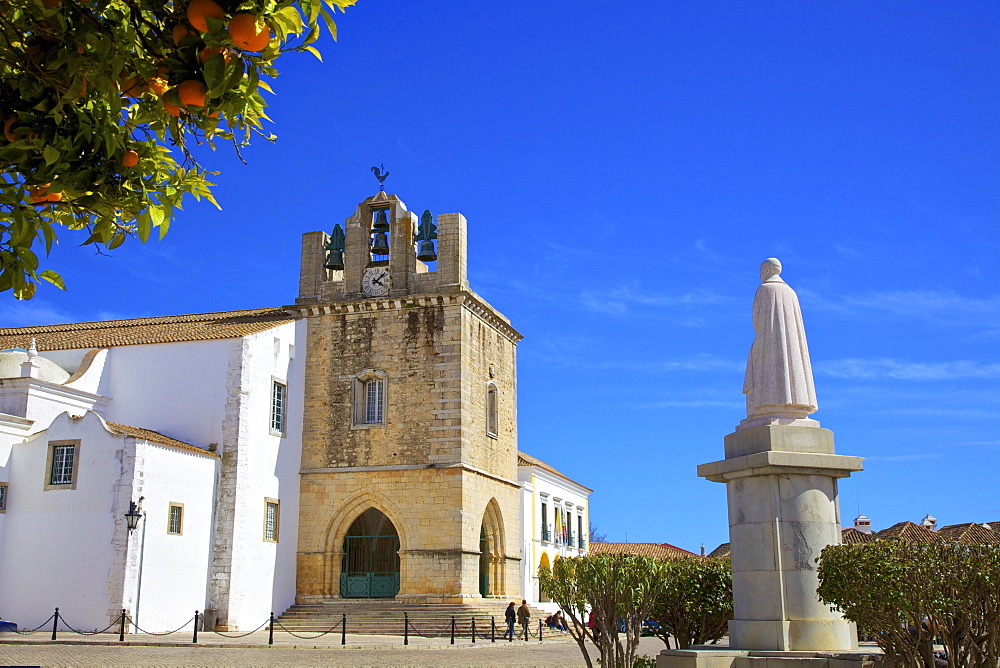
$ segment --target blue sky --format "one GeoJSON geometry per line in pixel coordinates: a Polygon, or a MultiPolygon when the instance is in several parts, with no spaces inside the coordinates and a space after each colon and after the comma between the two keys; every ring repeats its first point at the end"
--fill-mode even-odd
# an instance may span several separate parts
{"type": "Polygon", "coordinates": [[[386,185],[415,211],[463,212],[468,219],[471,285],[526,334],[519,348],[519,446],[596,490],[590,501],[593,522],[613,540],[666,542],[693,550],[728,540],[724,486],[696,478],[696,464],[723,458],[722,440],[743,417],[742,376],[753,333],[749,313],[760,261],[776,255],[802,304],[815,372],[821,425],[834,431],[839,453],[866,456],[865,471],[841,483],[844,524],[862,509],[877,529],[932,513],[943,523],[1000,521],[995,479],[1000,449],[1000,5],[993,2],[602,2],[426,3],[362,0],[339,18],[339,43],[323,43],[324,64],[305,54],[285,57],[269,112],[280,140],[246,150],[247,167],[223,149],[203,161],[216,170],[221,211],[190,200],[162,243],[127,244],[109,257],[95,256],[68,235],[52,255],[70,290],[43,289],[30,304],[0,299],[0,318],[7,326],[234,309],[292,303],[297,293],[300,233],[331,228],[378,188],[369,168],[382,162],[391,173],[386,185]]]}

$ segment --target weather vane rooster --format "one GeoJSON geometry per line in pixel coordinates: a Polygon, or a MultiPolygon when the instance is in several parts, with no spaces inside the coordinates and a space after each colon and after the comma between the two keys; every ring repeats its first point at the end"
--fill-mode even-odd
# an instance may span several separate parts
{"type": "Polygon", "coordinates": [[[384,170],[384,164],[379,167],[373,166],[371,170],[380,183],[380,191],[384,191],[384,182],[389,175],[389,172],[384,170]]]}

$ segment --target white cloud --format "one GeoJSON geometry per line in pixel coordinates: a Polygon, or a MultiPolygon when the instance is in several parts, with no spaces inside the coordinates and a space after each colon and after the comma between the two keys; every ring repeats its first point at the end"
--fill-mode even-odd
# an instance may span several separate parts
{"type": "Polygon", "coordinates": [[[651,293],[645,288],[635,284],[630,286],[622,286],[606,291],[582,291],[579,296],[579,303],[592,310],[617,315],[629,312],[631,307],[638,307],[647,313],[649,308],[661,308],[681,306],[694,306],[718,304],[727,301],[725,297],[712,290],[707,289],[695,290],[682,293],[651,293]]]}
{"type": "Polygon", "coordinates": [[[855,313],[859,311],[872,311],[890,315],[909,317],[932,321],[943,326],[982,327],[1000,327],[1000,296],[980,297],[963,296],[952,291],[886,291],[857,295],[835,295],[827,296],[802,288],[799,292],[803,300],[808,302],[810,307],[841,313],[855,313]]]}
{"type": "Polygon", "coordinates": [[[951,418],[972,419],[991,419],[1000,418],[1000,411],[987,410],[975,408],[952,408],[922,407],[920,408],[905,408],[891,409],[875,412],[879,415],[951,418]]]}
{"type": "Polygon", "coordinates": [[[815,364],[816,374],[848,379],[878,379],[889,378],[903,380],[944,380],[978,378],[1000,378],[1000,364],[989,364],[967,360],[934,363],[922,362],[912,362],[888,358],[863,359],[857,358],[821,361],[815,364]]]}
{"type": "Polygon", "coordinates": [[[741,409],[745,407],[745,402],[741,401],[730,401],[705,399],[703,400],[673,401],[675,400],[659,401],[645,404],[645,407],[652,408],[662,408],[685,407],[695,408],[710,407],[717,407],[735,409],[741,409]]]}
{"type": "Polygon", "coordinates": [[[56,324],[70,323],[78,321],[75,316],[45,302],[37,299],[28,301],[14,301],[8,291],[0,301],[0,327],[23,327],[56,324]]]}
{"type": "Polygon", "coordinates": [[[889,456],[873,456],[865,457],[866,462],[867,461],[901,462],[920,460],[939,459],[943,457],[943,455],[939,453],[925,453],[921,454],[912,454],[889,456]]]}

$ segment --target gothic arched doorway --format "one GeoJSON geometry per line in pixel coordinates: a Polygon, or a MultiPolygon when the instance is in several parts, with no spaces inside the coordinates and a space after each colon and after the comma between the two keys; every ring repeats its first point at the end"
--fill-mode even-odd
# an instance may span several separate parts
{"type": "Polygon", "coordinates": [[[479,593],[484,597],[492,595],[502,595],[506,589],[504,568],[505,562],[504,529],[499,506],[494,498],[487,505],[481,526],[479,568],[480,582],[479,593]]]}
{"type": "Polygon", "coordinates": [[[392,598],[398,593],[400,580],[399,537],[396,529],[388,517],[375,508],[368,508],[353,522],[344,539],[344,554],[341,572],[340,595],[346,598],[392,598]]]}
{"type": "Polygon", "coordinates": [[[480,585],[479,587],[480,595],[484,597],[488,596],[490,591],[489,572],[489,548],[484,525],[481,529],[480,542],[480,552],[479,567],[480,585]]]}

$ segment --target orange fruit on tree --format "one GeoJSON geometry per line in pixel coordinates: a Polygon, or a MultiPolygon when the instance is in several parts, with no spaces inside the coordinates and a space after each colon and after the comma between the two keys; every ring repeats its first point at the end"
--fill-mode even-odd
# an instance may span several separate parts
{"type": "Polygon", "coordinates": [[[192,29],[182,23],[177,23],[172,30],[172,38],[175,45],[178,45],[186,36],[196,34],[192,29]]]}
{"type": "Polygon", "coordinates": [[[47,8],[52,8],[61,6],[61,0],[42,0],[42,4],[47,8]]]}
{"type": "Polygon", "coordinates": [[[149,90],[149,86],[143,83],[138,76],[126,77],[123,73],[120,87],[121,91],[131,97],[137,97],[148,90],[149,90]]]}
{"type": "Polygon", "coordinates": [[[195,106],[203,107],[205,104],[205,95],[206,91],[205,84],[200,81],[191,79],[193,80],[187,80],[178,85],[177,91],[181,104],[186,107],[195,106]]]}
{"type": "Polygon", "coordinates": [[[172,104],[165,99],[163,101],[163,105],[167,112],[173,116],[178,117],[180,113],[180,106],[172,104]]]}
{"type": "Polygon", "coordinates": [[[209,29],[206,18],[211,17],[223,22],[225,19],[225,13],[221,6],[212,0],[191,0],[187,7],[187,18],[191,25],[196,29],[202,32],[207,32],[209,29]]]}
{"type": "Polygon", "coordinates": [[[259,21],[255,15],[248,13],[241,13],[235,15],[229,22],[227,29],[229,36],[238,47],[244,50],[254,52],[263,50],[269,45],[271,37],[270,30],[267,25],[259,21]]]}
{"type": "Polygon", "coordinates": [[[13,142],[18,139],[17,135],[13,133],[13,126],[17,119],[16,116],[13,116],[4,123],[3,133],[8,142],[13,142]]]}
{"type": "Polygon", "coordinates": [[[62,192],[50,193],[48,190],[52,183],[48,183],[37,186],[29,187],[28,191],[29,197],[34,205],[43,204],[47,202],[56,202],[61,200],[62,192]]]}
{"type": "Polygon", "coordinates": [[[122,159],[122,165],[125,167],[133,167],[138,164],[139,158],[138,153],[134,150],[128,150],[123,153],[122,159]]]}
{"type": "Polygon", "coordinates": [[[148,83],[148,89],[154,92],[158,96],[162,96],[169,86],[165,79],[158,77],[151,78],[148,83]]]}
{"type": "Polygon", "coordinates": [[[229,50],[221,47],[206,46],[201,51],[199,55],[199,59],[203,66],[207,62],[210,57],[216,53],[222,53],[225,64],[228,64],[231,58],[229,50]]]}

